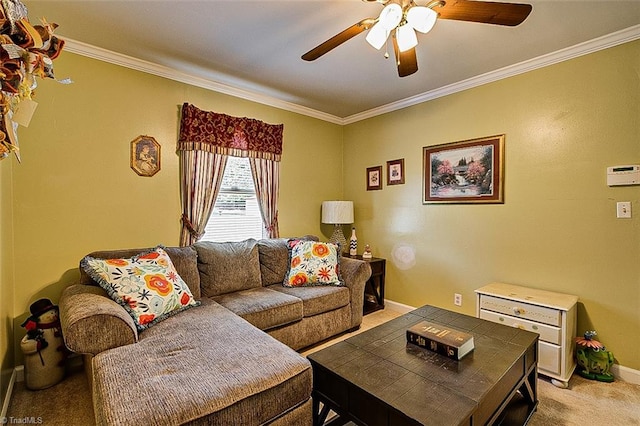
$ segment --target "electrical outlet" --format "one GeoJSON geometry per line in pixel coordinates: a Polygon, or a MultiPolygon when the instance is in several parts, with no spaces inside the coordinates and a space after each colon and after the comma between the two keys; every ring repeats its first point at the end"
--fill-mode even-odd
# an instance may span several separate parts
{"type": "Polygon", "coordinates": [[[455,293],[454,296],[454,304],[457,306],[462,306],[462,295],[457,293],[455,293]]]}

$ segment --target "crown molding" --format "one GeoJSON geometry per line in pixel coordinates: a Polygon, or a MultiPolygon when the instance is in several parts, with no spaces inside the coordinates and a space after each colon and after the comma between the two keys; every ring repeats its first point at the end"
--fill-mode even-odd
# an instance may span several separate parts
{"type": "Polygon", "coordinates": [[[356,114],[346,117],[342,120],[344,125],[353,123],[435,99],[510,77],[548,66],[629,42],[640,39],[640,25],[636,25],[595,39],[594,39],[554,52],[525,61],[442,87],[356,114]]]}
{"type": "Polygon", "coordinates": [[[469,89],[575,58],[639,39],[640,39],[640,24],[548,54],[509,66],[391,103],[343,118],[252,91],[238,88],[212,80],[188,74],[172,68],[118,53],[65,37],[65,51],[77,54],[109,63],[228,95],[270,106],[340,125],[346,125],[422,103],[469,89]]]}
{"type": "Polygon", "coordinates": [[[80,55],[116,65],[154,75],[224,94],[270,106],[337,124],[343,124],[343,119],[334,115],[326,113],[259,93],[234,87],[223,83],[185,73],[172,68],[105,49],[69,38],[63,37],[65,41],[64,51],[80,55]]]}

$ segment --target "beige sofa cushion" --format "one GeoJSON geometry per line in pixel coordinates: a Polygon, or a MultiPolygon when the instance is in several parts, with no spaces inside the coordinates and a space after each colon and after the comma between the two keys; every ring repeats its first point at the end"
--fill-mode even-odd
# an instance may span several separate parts
{"type": "Polygon", "coordinates": [[[299,287],[285,287],[281,284],[275,284],[266,288],[273,290],[301,299],[303,303],[303,317],[309,317],[320,314],[349,305],[350,301],[350,292],[347,287],[325,286],[299,287]]]}
{"type": "Polygon", "coordinates": [[[246,320],[250,323],[262,330],[266,330],[298,321],[303,318],[303,303],[301,299],[284,293],[261,287],[222,295],[213,298],[215,301],[246,320]]]}
{"type": "Polygon", "coordinates": [[[197,260],[200,273],[201,292],[203,296],[210,297],[233,292],[262,286],[260,272],[259,254],[257,240],[249,239],[244,241],[220,243],[210,242],[199,242],[193,245],[198,254],[197,260]]]}
{"type": "Polygon", "coordinates": [[[282,283],[288,268],[289,261],[288,259],[287,238],[278,238],[276,239],[263,239],[258,241],[258,246],[260,258],[260,266],[262,278],[262,285],[266,286],[277,283],[282,283]]]}
{"type": "Polygon", "coordinates": [[[293,350],[262,332],[223,307],[208,300],[203,300],[203,304],[172,317],[141,333],[139,342],[100,353],[93,360],[94,381],[93,394],[97,425],[172,425],[194,423],[228,425],[263,424],[310,399],[312,376],[309,362],[293,350]]]}

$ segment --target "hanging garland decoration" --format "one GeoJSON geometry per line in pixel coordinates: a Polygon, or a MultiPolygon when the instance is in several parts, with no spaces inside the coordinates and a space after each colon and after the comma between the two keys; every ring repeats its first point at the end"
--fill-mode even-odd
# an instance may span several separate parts
{"type": "Polygon", "coordinates": [[[5,158],[12,152],[20,159],[17,135],[17,128],[19,124],[27,126],[37,104],[32,99],[37,84],[35,77],[54,79],[53,65],[52,61],[58,57],[64,45],[64,40],[60,39],[52,34],[57,24],[47,22],[43,18],[41,25],[32,25],[28,20],[26,7],[21,0],[0,0],[0,160],[5,158]]]}

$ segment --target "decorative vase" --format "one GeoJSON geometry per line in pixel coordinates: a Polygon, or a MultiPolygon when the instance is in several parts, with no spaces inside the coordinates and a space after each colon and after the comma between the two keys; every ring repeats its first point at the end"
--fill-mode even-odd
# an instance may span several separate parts
{"type": "Polygon", "coordinates": [[[356,256],[357,254],[357,241],[356,230],[353,226],[352,231],[352,232],[349,243],[349,252],[350,256],[356,256]]]}
{"type": "Polygon", "coordinates": [[[347,242],[345,237],[342,231],[341,225],[335,223],[333,233],[330,238],[329,242],[336,244],[339,248],[339,252],[346,253],[347,249],[347,242]]]}

